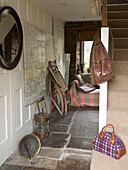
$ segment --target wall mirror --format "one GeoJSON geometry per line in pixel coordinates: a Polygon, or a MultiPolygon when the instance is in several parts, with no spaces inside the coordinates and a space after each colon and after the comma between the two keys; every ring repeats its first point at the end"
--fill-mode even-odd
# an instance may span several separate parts
{"type": "Polygon", "coordinates": [[[0,8],[0,65],[2,68],[10,70],[15,68],[19,62],[20,60],[22,50],[23,42],[23,33],[21,23],[19,17],[17,13],[13,8],[7,6],[5,7],[0,8]]]}

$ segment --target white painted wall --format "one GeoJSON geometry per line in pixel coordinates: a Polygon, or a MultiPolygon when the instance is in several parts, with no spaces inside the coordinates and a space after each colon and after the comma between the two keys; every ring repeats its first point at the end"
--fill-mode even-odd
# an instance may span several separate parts
{"type": "MultiPolygon", "coordinates": [[[[18,65],[15,69],[9,71],[4,69],[0,68],[0,106],[1,110],[0,115],[0,165],[2,165],[7,158],[17,149],[20,139],[25,135],[32,132],[33,128],[33,126],[32,121],[35,113],[37,113],[37,108],[36,103],[26,106],[24,106],[24,72],[23,68],[24,48],[23,50],[21,58],[21,59],[18,65]]],[[[53,17],[47,10],[43,8],[34,1],[36,0],[0,0],[0,6],[10,6],[14,8],[17,12],[21,20],[22,25],[24,21],[28,21],[27,22],[36,26],[51,37],[52,39],[52,17],[53,17]]],[[[62,48],[62,52],[58,51],[58,56],[56,57],[53,55],[48,55],[48,51],[46,49],[47,53],[46,54],[47,60],[53,60],[59,56],[61,61],[65,61],[63,59],[64,55],[63,51],[63,46],[62,48]]],[[[51,49],[50,54],[54,54],[53,39],[47,44],[49,45],[48,49],[49,49],[51,45],[51,49]]],[[[57,20],[57,22],[64,26],[64,22],[57,20]]],[[[59,43],[63,43],[64,39],[60,39],[59,43]]],[[[64,65],[62,62],[62,67],[64,67],[64,65]]],[[[64,37],[64,35],[61,36],[64,37]]],[[[65,75],[64,72],[63,75],[65,75]]]]}

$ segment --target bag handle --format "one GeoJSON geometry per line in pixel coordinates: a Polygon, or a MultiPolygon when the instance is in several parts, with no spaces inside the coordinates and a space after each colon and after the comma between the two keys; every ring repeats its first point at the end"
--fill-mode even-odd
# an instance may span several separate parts
{"type": "Polygon", "coordinates": [[[112,135],[110,137],[109,143],[112,144],[114,143],[114,126],[111,124],[107,124],[107,125],[103,127],[100,133],[99,138],[102,139],[103,137],[103,130],[108,126],[112,126],[113,130],[112,135]]]}

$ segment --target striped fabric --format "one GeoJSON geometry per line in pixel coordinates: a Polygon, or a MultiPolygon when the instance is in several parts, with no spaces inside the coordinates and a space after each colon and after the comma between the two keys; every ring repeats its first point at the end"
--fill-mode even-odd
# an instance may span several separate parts
{"type": "Polygon", "coordinates": [[[71,102],[71,106],[99,106],[99,89],[96,89],[95,91],[88,93],[85,94],[77,91],[76,88],[76,86],[79,86],[79,84],[78,80],[74,80],[71,85],[70,92],[71,102]]]}

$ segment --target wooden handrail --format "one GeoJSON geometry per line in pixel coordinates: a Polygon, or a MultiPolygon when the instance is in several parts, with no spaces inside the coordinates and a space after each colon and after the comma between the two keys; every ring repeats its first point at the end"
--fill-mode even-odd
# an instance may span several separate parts
{"type": "Polygon", "coordinates": [[[108,26],[107,17],[107,0],[103,0],[102,3],[103,1],[102,8],[102,27],[107,26],[108,26]]]}

